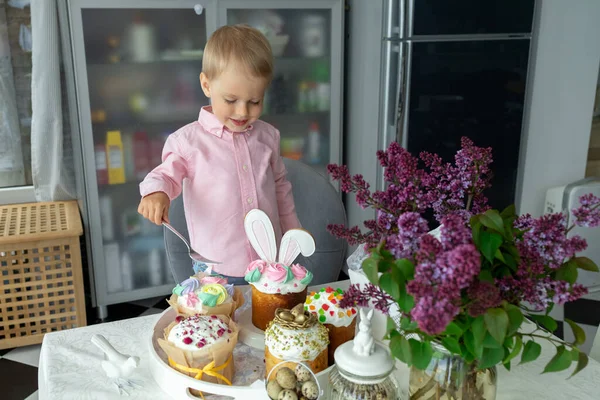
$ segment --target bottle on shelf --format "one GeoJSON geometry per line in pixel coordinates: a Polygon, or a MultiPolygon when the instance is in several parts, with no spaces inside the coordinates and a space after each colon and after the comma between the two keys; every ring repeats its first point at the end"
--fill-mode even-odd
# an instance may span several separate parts
{"type": "Polygon", "coordinates": [[[113,219],[112,198],[107,195],[103,195],[99,197],[99,201],[100,219],[103,241],[108,242],[114,240],[115,236],[114,224],[113,219]]]}
{"type": "Polygon", "coordinates": [[[118,184],[125,183],[125,170],[123,152],[123,145],[120,131],[107,131],[106,148],[108,167],[108,184],[118,184]]]}
{"type": "Polygon", "coordinates": [[[107,292],[112,293],[123,291],[123,280],[120,265],[119,248],[119,244],[115,242],[104,244],[104,256],[107,285],[107,292]]]}
{"type": "Polygon", "coordinates": [[[301,81],[298,86],[297,112],[304,113],[308,111],[309,105],[309,100],[308,85],[306,81],[301,81]]]}
{"type": "Polygon", "coordinates": [[[151,286],[158,286],[162,284],[162,272],[161,251],[157,248],[153,248],[150,252],[148,259],[149,274],[150,282],[151,286]]]}
{"type": "Polygon", "coordinates": [[[102,144],[95,145],[95,160],[97,181],[98,185],[104,185],[108,184],[108,173],[106,151],[106,146],[102,144]]]}
{"type": "Polygon", "coordinates": [[[316,121],[311,123],[308,134],[307,153],[307,159],[308,163],[313,164],[317,164],[321,163],[321,136],[318,123],[316,121]]]}
{"type": "Polygon", "coordinates": [[[151,169],[149,156],[150,150],[150,144],[147,133],[144,131],[136,131],[133,136],[133,149],[134,169],[134,173],[135,177],[139,180],[143,180],[148,173],[149,173],[151,169]]]}
{"type": "Polygon", "coordinates": [[[122,288],[124,291],[128,291],[132,290],[134,286],[132,261],[128,251],[124,251],[121,257],[120,264],[121,268],[122,282],[122,288]]]}
{"type": "Polygon", "coordinates": [[[133,181],[134,177],[135,177],[134,173],[135,157],[133,151],[134,144],[133,143],[133,135],[125,133],[122,138],[123,146],[124,165],[125,173],[125,178],[127,182],[133,181]]]}
{"type": "Polygon", "coordinates": [[[315,79],[316,85],[315,89],[316,93],[315,110],[318,111],[329,111],[330,107],[330,79],[329,68],[327,62],[315,62],[313,74],[315,79]]]}

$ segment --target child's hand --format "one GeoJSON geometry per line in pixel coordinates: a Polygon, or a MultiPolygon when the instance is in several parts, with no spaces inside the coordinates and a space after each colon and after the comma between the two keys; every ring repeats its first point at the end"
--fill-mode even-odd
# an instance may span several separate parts
{"type": "Polygon", "coordinates": [[[168,216],[170,201],[169,197],[163,192],[155,192],[142,198],[137,211],[146,218],[157,225],[161,225],[163,221],[169,222],[168,216]]]}

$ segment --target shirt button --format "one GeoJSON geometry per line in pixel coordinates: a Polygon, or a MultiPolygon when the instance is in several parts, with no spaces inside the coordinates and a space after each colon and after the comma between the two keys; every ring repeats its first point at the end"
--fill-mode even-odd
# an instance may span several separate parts
{"type": "Polygon", "coordinates": [[[253,201],[254,200],[250,197],[248,198],[247,199],[248,204],[251,204],[253,201]]]}
{"type": "Polygon", "coordinates": [[[244,171],[247,171],[248,169],[248,167],[245,163],[242,168],[243,168],[244,171]]]}

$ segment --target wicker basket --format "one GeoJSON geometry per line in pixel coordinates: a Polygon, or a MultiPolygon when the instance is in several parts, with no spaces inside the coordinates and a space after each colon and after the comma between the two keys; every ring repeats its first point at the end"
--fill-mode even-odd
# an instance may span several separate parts
{"type": "Polygon", "coordinates": [[[0,349],[41,343],[45,333],[67,329],[86,325],[84,290],[82,275],[81,258],[79,237],[82,233],[82,226],[76,200],[64,202],[32,203],[0,206],[0,349]]]}

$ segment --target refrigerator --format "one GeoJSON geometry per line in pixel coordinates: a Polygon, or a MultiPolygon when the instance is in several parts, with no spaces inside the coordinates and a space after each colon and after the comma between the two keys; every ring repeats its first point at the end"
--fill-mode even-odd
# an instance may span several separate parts
{"type": "MultiPolygon", "coordinates": [[[[377,163],[375,152],[395,140],[416,156],[423,151],[438,153],[446,161],[452,161],[463,135],[471,138],[477,146],[493,148],[493,185],[486,194],[494,208],[502,208],[515,202],[520,161],[522,127],[525,110],[532,31],[536,5],[534,0],[464,0],[453,2],[442,0],[382,0],[366,3],[356,0],[348,3],[347,26],[346,133],[345,161],[353,173],[362,173],[374,189],[384,189],[383,171],[377,163]]],[[[359,209],[351,198],[346,198],[350,224],[356,225],[373,216],[372,212],[359,209]]]]}
{"type": "Polygon", "coordinates": [[[76,157],[81,167],[77,170],[85,232],[90,281],[91,303],[97,307],[99,318],[107,318],[109,305],[168,295],[175,283],[168,269],[163,238],[163,229],[144,220],[136,211],[140,200],[139,184],[148,172],[161,162],[162,147],[169,134],[198,118],[201,107],[209,104],[199,85],[203,50],[209,36],[220,26],[237,23],[247,23],[262,31],[270,42],[274,55],[274,77],[266,96],[262,119],[281,130],[281,156],[302,160],[324,175],[327,163],[340,161],[342,148],[343,0],[278,1],[274,0],[67,0],[59,2],[63,39],[67,66],[72,65],[74,78],[69,96],[73,124],[79,132],[75,139],[76,157]]]}

